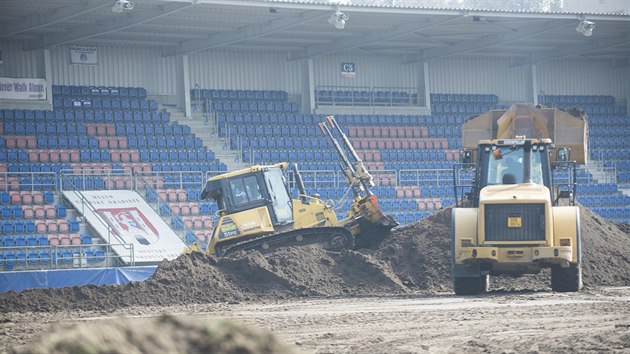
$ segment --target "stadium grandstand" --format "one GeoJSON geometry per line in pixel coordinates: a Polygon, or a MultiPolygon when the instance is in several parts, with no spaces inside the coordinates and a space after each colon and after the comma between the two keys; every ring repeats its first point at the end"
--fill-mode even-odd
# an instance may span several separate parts
{"type": "Polygon", "coordinates": [[[99,1],[44,0],[0,3],[0,269],[4,291],[29,287],[63,286],[93,282],[110,283],[147,278],[162,259],[173,259],[195,241],[204,246],[211,234],[218,206],[200,198],[200,191],[209,177],[255,164],[270,164],[285,161],[299,164],[308,191],[332,202],[341,216],[348,205],[341,202],[346,187],[333,146],[316,127],[328,115],[334,115],[375,178],[380,207],[403,224],[409,224],[454,203],[452,168],[460,159],[462,121],[479,113],[524,102],[555,108],[578,108],[589,114],[589,162],[577,170],[578,201],[613,222],[630,222],[630,116],[630,16],[627,12],[591,10],[522,11],[353,4],[322,1],[105,0],[99,1]],[[44,271],[51,280],[40,281],[44,271]]]}

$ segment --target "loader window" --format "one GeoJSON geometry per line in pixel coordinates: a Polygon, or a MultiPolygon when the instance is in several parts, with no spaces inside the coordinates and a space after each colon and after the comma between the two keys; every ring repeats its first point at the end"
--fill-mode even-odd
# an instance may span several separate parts
{"type": "Polygon", "coordinates": [[[487,181],[487,185],[496,184],[510,183],[522,183],[523,179],[523,153],[522,149],[513,149],[509,147],[500,147],[496,149],[501,149],[500,158],[495,158],[490,152],[487,181]],[[507,175],[509,178],[505,179],[503,178],[507,175]]]}
{"type": "MultiPolygon", "coordinates": [[[[496,158],[490,153],[488,165],[487,185],[496,184],[504,184],[523,183],[523,172],[524,154],[523,150],[519,148],[515,149],[511,147],[500,147],[497,149],[501,150],[500,158],[496,158]]],[[[543,161],[541,157],[545,150],[534,150],[531,154],[531,182],[538,184],[544,184],[542,165],[543,161]]]]}

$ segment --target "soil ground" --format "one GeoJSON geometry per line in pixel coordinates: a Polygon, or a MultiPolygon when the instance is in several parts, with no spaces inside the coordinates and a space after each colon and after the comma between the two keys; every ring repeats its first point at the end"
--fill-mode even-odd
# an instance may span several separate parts
{"type": "MultiPolygon", "coordinates": [[[[46,348],[43,354],[60,345],[53,346],[54,336],[37,339],[36,334],[51,327],[65,330],[90,327],[112,331],[112,322],[119,326],[125,321],[129,321],[137,333],[142,327],[161,337],[161,342],[172,346],[176,339],[190,340],[191,335],[190,325],[221,319],[227,319],[269,331],[297,352],[314,353],[575,353],[630,353],[630,287],[589,290],[576,294],[521,291],[495,291],[483,296],[462,298],[448,293],[428,297],[416,296],[289,300],[263,304],[257,303],[215,304],[161,307],[131,307],[110,313],[104,312],[64,311],[49,313],[11,313],[5,316],[0,328],[0,347],[5,348],[18,344],[30,343],[30,347],[19,349],[18,353],[33,353],[35,348],[46,348]],[[188,326],[172,327],[169,332],[161,331],[161,326],[155,324],[145,327],[147,318],[159,323],[163,313],[169,313],[188,326]]],[[[123,353],[130,353],[130,343],[135,342],[122,335],[109,340],[123,353]]],[[[157,353],[169,351],[135,351],[146,353],[157,353]]],[[[279,353],[286,353],[289,349],[285,348],[279,353]]]]}
{"type": "Polygon", "coordinates": [[[549,272],[515,278],[491,277],[491,292],[483,296],[465,298],[453,296],[450,275],[450,208],[408,226],[399,228],[375,248],[332,252],[316,246],[284,248],[264,255],[256,251],[238,253],[219,260],[200,253],[180,256],[177,260],[162,262],[153,276],[144,282],[115,286],[87,286],[56,289],[36,289],[0,294],[0,350],[13,351],[16,345],[28,345],[14,352],[73,352],[69,349],[78,342],[102,349],[91,352],[116,353],[195,352],[241,353],[288,352],[275,338],[280,338],[299,351],[328,353],[505,352],[630,352],[630,239],[627,225],[618,226],[607,222],[587,209],[581,207],[584,291],[572,294],[551,293],[549,272]],[[247,326],[208,323],[215,319],[236,319],[247,326]],[[208,330],[208,328],[233,328],[231,332],[208,330]],[[135,323],[127,318],[142,317],[146,322],[135,323]],[[227,348],[218,348],[216,343],[233,343],[227,348]],[[258,327],[272,332],[258,332],[258,327]]]}

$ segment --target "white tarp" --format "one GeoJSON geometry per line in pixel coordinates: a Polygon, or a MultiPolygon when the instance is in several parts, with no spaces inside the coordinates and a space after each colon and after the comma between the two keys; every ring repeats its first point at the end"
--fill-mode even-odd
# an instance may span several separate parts
{"type": "MultiPolygon", "coordinates": [[[[113,244],[121,243],[131,243],[134,247],[134,257],[136,263],[159,262],[165,259],[171,260],[177,258],[187,246],[168,225],[146,202],[137,192],[128,190],[84,191],[80,194],[73,191],[67,191],[63,194],[73,205],[78,212],[83,214],[87,221],[104,239],[108,240],[108,225],[111,231],[111,238],[109,242],[113,244]],[[96,214],[88,207],[83,204],[89,203],[96,210],[96,214]],[[81,196],[86,199],[82,200],[81,196]]],[[[120,254],[121,258],[126,262],[125,255],[120,254]]],[[[115,252],[118,248],[113,247],[115,252]]]]}
{"type": "Polygon", "coordinates": [[[43,79],[19,78],[6,78],[2,77],[0,80],[0,99],[33,99],[42,100],[46,99],[46,81],[43,79]]]}

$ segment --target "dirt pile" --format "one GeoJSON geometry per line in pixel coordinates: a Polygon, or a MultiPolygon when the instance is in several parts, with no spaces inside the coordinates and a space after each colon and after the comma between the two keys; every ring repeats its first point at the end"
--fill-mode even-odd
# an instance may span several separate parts
{"type": "MultiPolygon", "coordinates": [[[[364,249],[356,251],[330,252],[316,246],[287,248],[265,255],[252,251],[238,253],[218,261],[213,257],[198,253],[182,256],[175,260],[161,263],[154,275],[147,281],[116,286],[88,286],[57,289],[37,289],[0,294],[0,311],[50,311],[62,309],[107,310],[132,306],[155,306],[248,301],[261,301],[305,297],[373,296],[382,295],[443,292],[452,290],[450,275],[450,219],[451,211],[449,207],[421,221],[396,230],[375,249],[364,249]]],[[[581,208],[584,282],[586,286],[617,286],[630,285],[630,237],[624,231],[585,208],[581,208]]],[[[493,289],[527,290],[549,290],[549,272],[542,272],[537,275],[517,278],[501,277],[492,278],[491,285],[493,289]]]]}
{"type": "Polygon", "coordinates": [[[9,353],[15,354],[60,353],[76,354],[91,353],[138,353],[187,353],[191,354],[204,353],[239,354],[296,353],[295,349],[280,341],[271,333],[261,330],[244,326],[235,322],[223,320],[217,320],[209,322],[180,318],[164,315],[158,318],[138,320],[139,319],[117,319],[87,324],[83,323],[53,327],[50,331],[42,335],[34,342],[22,347],[12,349],[9,353]]]}

